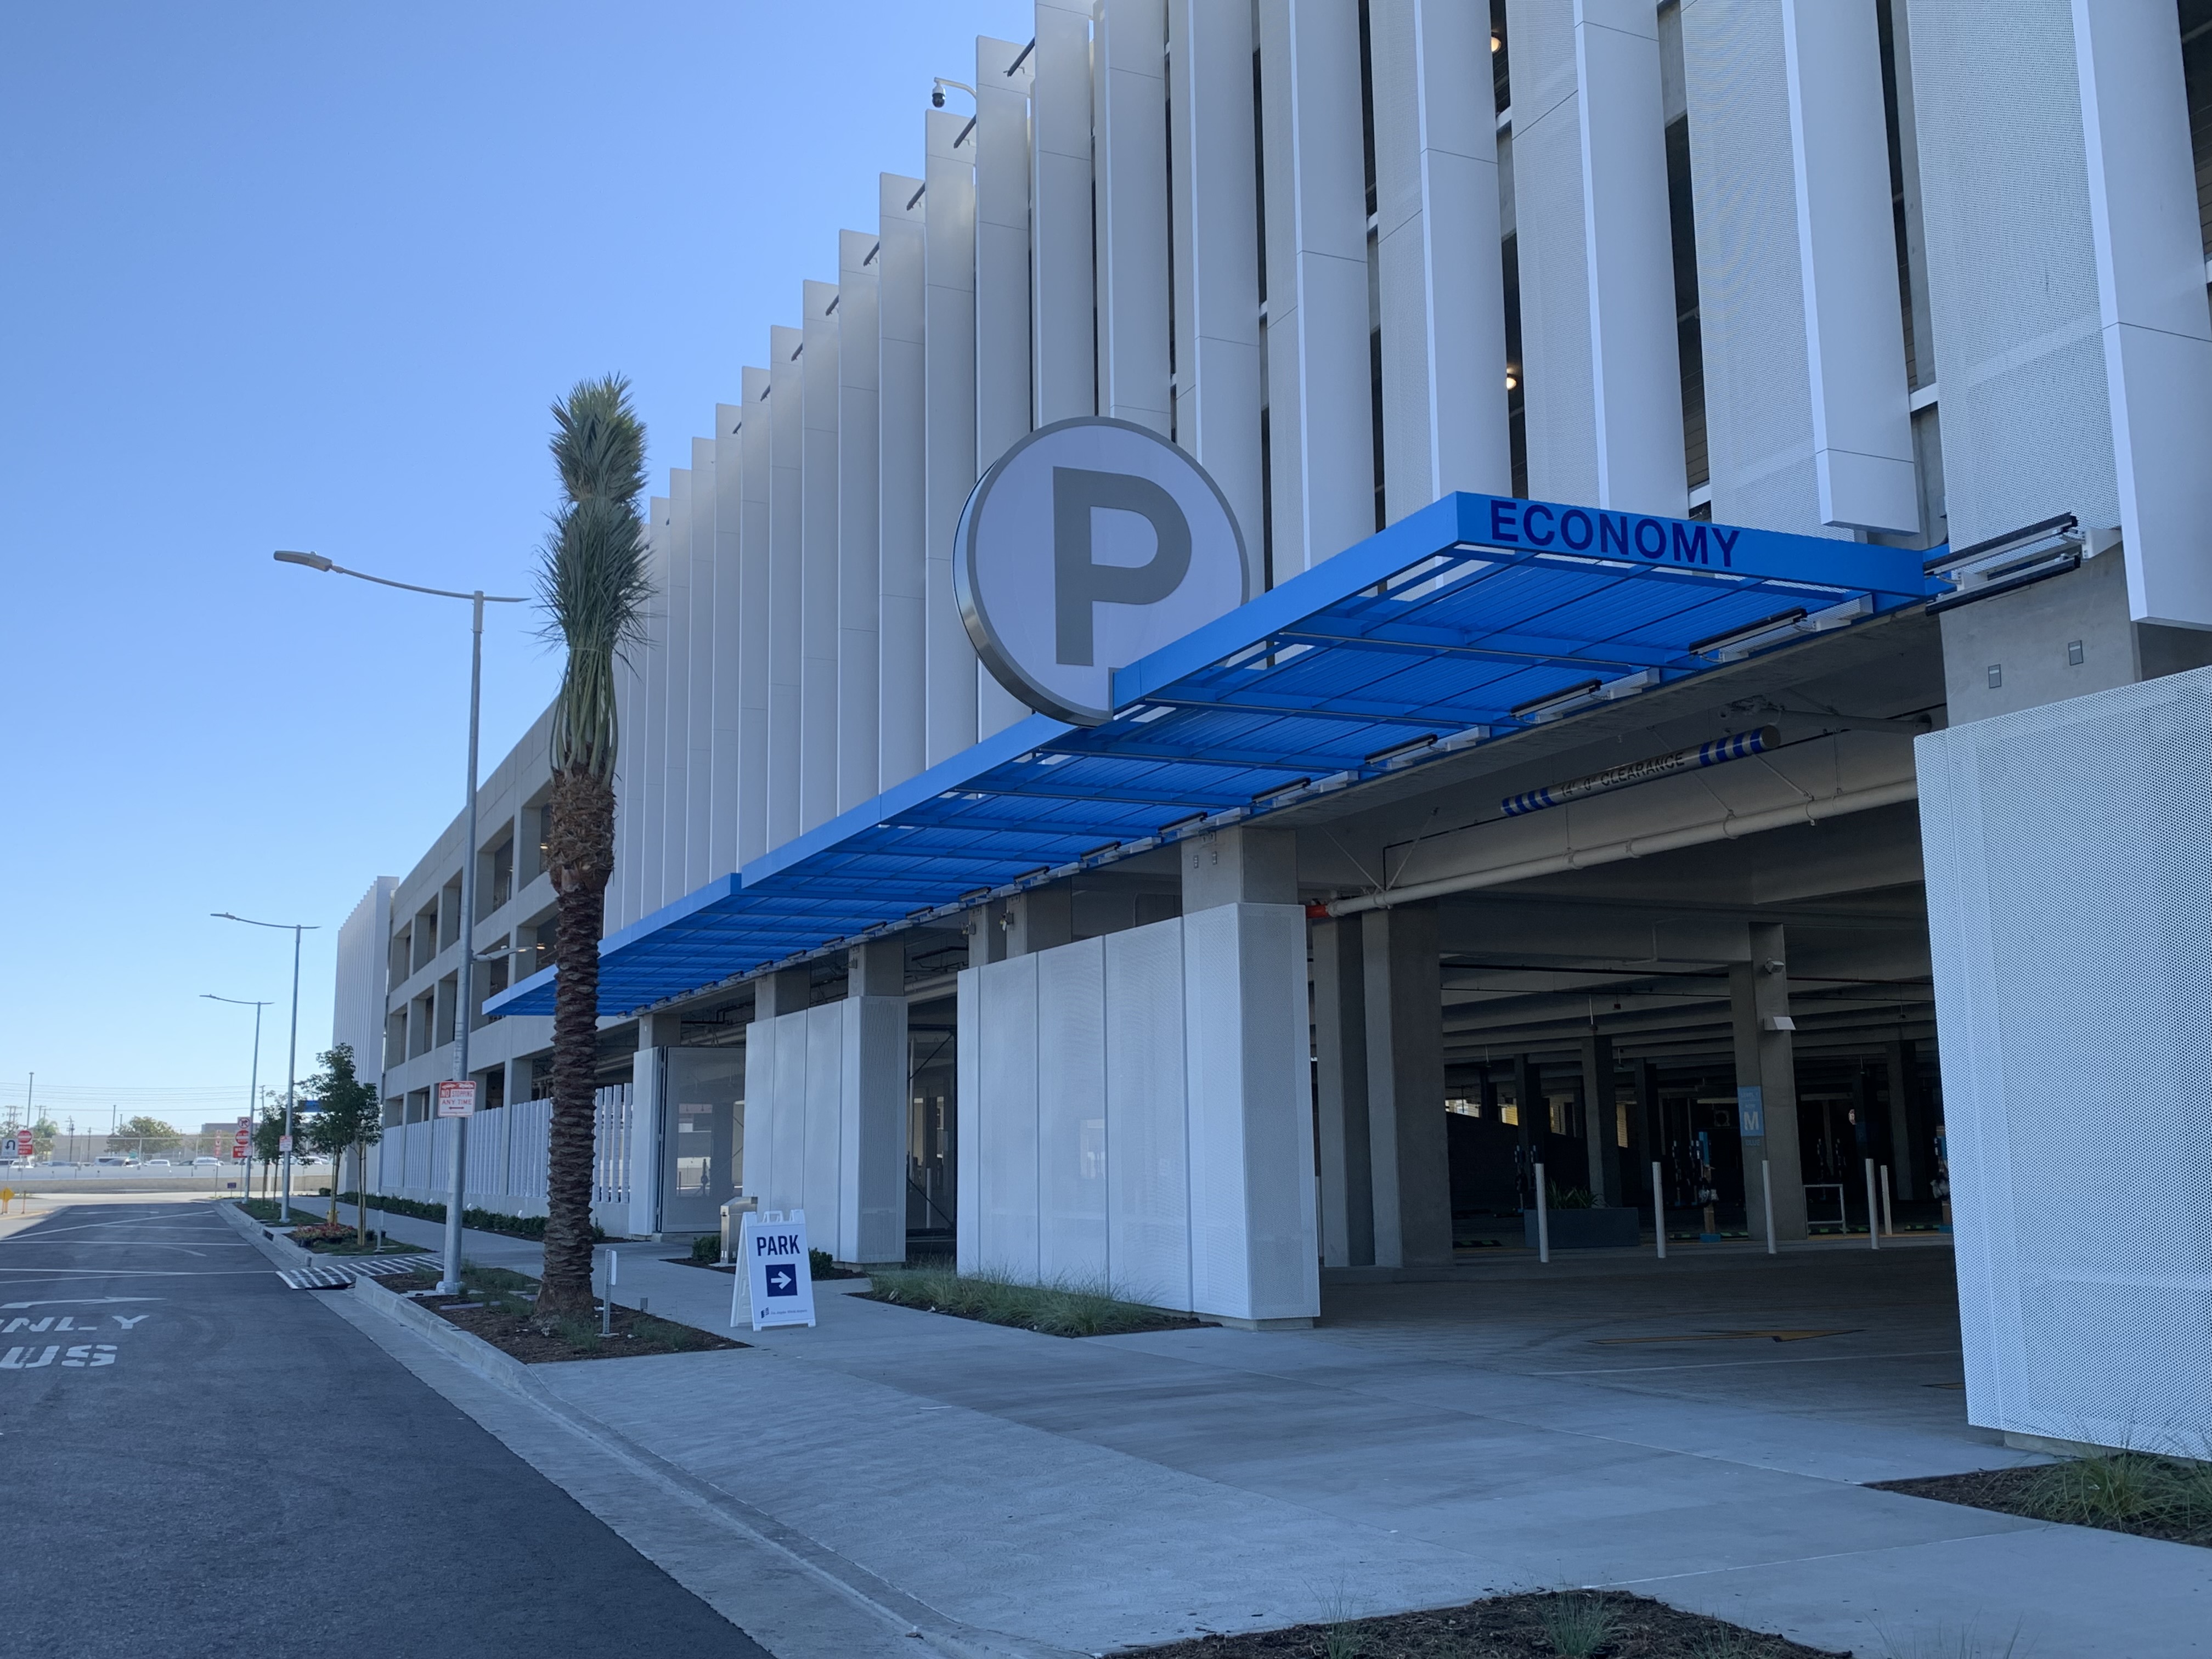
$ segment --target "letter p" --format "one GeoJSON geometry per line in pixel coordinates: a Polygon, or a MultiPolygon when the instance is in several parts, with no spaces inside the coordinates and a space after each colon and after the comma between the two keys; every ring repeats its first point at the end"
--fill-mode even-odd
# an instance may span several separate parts
{"type": "Polygon", "coordinates": [[[1176,592],[1188,571],[1193,547],[1188,521],[1174,499],[1159,483],[1137,475],[1058,467],[1053,468],[1056,660],[1062,665],[1091,666],[1095,661],[1093,606],[1100,603],[1136,605],[1153,604],[1176,592]],[[1136,514],[1151,524],[1157,544],[1152,558],[1142,565],[1098,564],[1093,560],[1092,513],[1101,508],[1136,514]]]}

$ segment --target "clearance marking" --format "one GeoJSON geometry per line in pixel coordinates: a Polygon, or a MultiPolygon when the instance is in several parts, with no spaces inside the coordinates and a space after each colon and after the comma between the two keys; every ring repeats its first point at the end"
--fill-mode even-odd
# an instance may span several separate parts
{"type": "Polygon", "coordinates": [[[1776,1342],[1793,1342],[1857,1333],[1851,1329],[1798,1329],[1791,1328],[1712,1331],[1671,1335],[1598,1339],[1597,1346],[1620,1346],[1767,1340],[1776,1342]]]}

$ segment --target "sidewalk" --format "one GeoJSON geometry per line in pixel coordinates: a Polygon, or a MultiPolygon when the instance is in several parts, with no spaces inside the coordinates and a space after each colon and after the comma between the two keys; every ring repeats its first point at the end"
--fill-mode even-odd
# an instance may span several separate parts
{"type": "MultiPolygon", "coordinates": [[[[1822,1647],[1871,1654],[1972,1630],[1996,1653],[2017,1629],[2024,1654],[2153,1659],[2212,1650],[2212,1554],[1868,1490],[1860,1482],[2027,1462],[1963,1421],[1955,1319],[1929,1288],[1950,1269],[1945,1251],[1573,1264],[1552,1275],[1507,1263],[1482,1280],[1332,1289],[1316,1330],[1257,1334],[1215,1328],[1069,1341],[823,1293],[818,1328],[738,1333],[747,1350],[540,1368],[558,1398],[956,1620],[1065,1650],[1094,1653],[1194,1634],[1452,1602],[1497,1590],[1613,1583],[1822,1647]]],[[[714,1330],[727,1326],[731,1278],[665,1261],[675,1246],[624,1244],[618,1299],[714,1330]]],[[[534,1243],[471,1232],[471,1259],[534,1270],[534,1243]]],[[[392,1218],[394,1234],[433,1243],[436,1227],[392,1218]]]]}

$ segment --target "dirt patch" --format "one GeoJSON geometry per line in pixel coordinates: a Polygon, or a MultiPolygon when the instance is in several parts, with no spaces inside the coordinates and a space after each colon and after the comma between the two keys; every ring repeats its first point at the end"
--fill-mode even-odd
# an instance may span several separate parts
{"type": "MultiPolygon", "coordinates": [[[[676,1322],[665,1320],[617,1305],[611,1315],[612,1334],[602,1334],[598,1317],[564,1322],[553,1334],[542,1333],[529,1322],[536,1281],[498,1270],[472,1269],[464,1273],[465,1291],[457,1297],[416,1294],[410,1299],[519,1361],[531,1364],[742,1348],[749,1345],[676,1322]]],[[[390,1276],[381,1281],[385,1288],[400,1293],[433,1290],[439,1280],[434,1273],[390,1276]]]]}
{"type": "Polygon", "coordinates": [[[2077,1459],[2055,1464],[1872,1483],[1881,1489],[2039,1520],[2085,1526],[2212,1548],[2212,1465],[2137,1453],[2123,1453],[2077,1459]]]}
{"type": "Polygon", "coordinates": [[[1205,1637],[1132,1652],[1128,1659],[1549,1659],[1569,1653],[1587,1659],[1850,1659],[1622,1592],[1507,1595],[1448,1609],[1304,1626],[1287,1630],[1205,1637]]]}

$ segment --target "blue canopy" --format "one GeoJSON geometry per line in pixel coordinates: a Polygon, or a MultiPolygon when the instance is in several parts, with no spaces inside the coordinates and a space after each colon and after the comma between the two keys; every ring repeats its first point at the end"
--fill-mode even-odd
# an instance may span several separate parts
{"type": "MultiPolygon", "coordinates": [[[[623,929],[602,942],[601,1012],[632,1012],[777,963],[910,925],[1400,770],[1816,633],[1919,603],[1946,590],[1923,574],[1924,554],[1845,541],[1461,493],[1445,498],[1113,675],[1114,719],[1084,729],[1036,714],[623,929]]],[[[493,1015],[551,1013],[555,970],[545,969],[486,1002],[493,1015]]]]}

